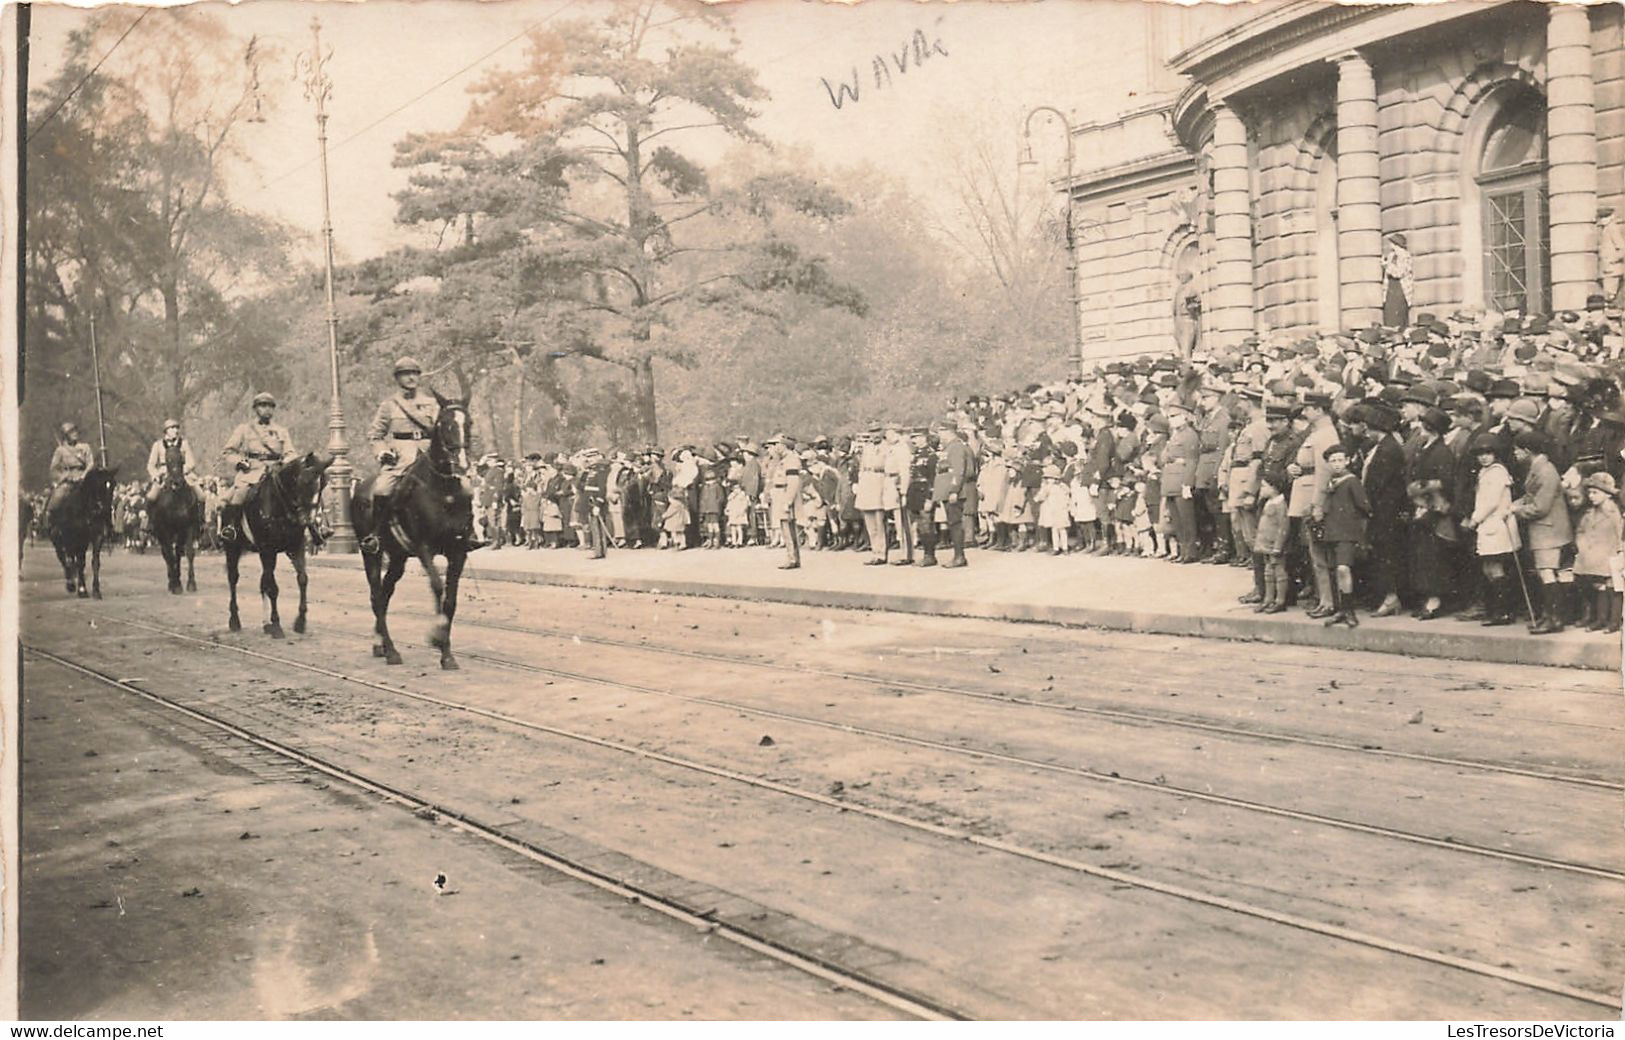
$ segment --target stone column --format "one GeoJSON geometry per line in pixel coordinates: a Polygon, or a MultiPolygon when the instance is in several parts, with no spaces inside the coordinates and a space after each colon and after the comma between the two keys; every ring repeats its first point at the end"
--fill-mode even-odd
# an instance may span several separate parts
{"type": "Polygon", "coordinates": [[[1350,52],[1337,58],[1337,215],[1341,320],[1345,329],[1362,328],[1381,320],[1384,285],[1381,263],[1382,248],[1376,88],[1371,65],[1358,53],[1350,52]]]}
{"type": "Polygon", "coordinates": [[[1220,103],[1213,105],[1215,120],[1211,159],[1212,164],[1215,255],[1207,313],[1203,315],[1204,335],[1209,349],[1234,346],[1255,330],[1250,190],[1246,128],[1237,114],[1227,105],[1220,103]]]}
{"type": "Polygon", "coordinates": [[[1595,86],[1592,76],[1589,17],[1585,7],[1553,3],[1549,9],[1547,35],[1547,110],[1549,215],[1553,311],[1583,309],[1587,295],[1595,290],[1598,270],[1596,215],[1598,204],[1598,148],[1596,132],[1595,86]]]}

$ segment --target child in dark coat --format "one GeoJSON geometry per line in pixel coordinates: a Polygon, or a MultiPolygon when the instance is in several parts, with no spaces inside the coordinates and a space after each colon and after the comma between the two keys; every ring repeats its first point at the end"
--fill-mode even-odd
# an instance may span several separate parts
{"type": "Polygon", "coordinates": [[[1327,545],[1331,562],[1335,565],[1334,614],[1325,621],[1326,626],[1344,624],[1351,628],[1357,626],[1352,568],[1358,549],[1365,541],[1367,521],[1371,514],[1371,506],[1360,477],[1349,471],[1348,449],[1339,441],[1328,446],[1322,453],[1331,475],[1327,485],[1323,520],[1324,530],[1322,539],[1327,545]]]}

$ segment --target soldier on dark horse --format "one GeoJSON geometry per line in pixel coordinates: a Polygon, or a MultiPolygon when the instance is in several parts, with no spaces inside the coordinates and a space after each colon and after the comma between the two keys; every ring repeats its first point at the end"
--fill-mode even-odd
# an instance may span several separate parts
{"type": "Polygon", "coordinates": [[[152,445],[146,464],[151,482],[146,495],[150,529],[162,552],[168,573],[168,588],[173,595],[183,591],[180,576],[183,556],[187,567],[186,591],[196,591],[194,564],[196,544],[202,526],[203,504],[190,446],[182,434],[180,420],[170,419],[165,422],[163,436],[152,445]]]}
{"type": "Polygon", "coordinates": [[[75,423],[63,422],[61,436],[52,458],[50,472],[53,486],[46,508],[47,523],[53,545],[64,572],[66,590],[83,598],[91,595],[100,600],[99,571],[101,547],[112,534],[112,508],[116,471],[97,467],[90,446],[80,441],[75,423]],[[90,557],[92,572],[91,585],[87,592],[84,573],[87,551],[90,557]]]}
{"type": "Polygon", "coordinates": [[[272,395],[263,392],[254,398],[255,420],[238,425],[221,453],[233,465],[237,479],[222,515],[222,536],[230,595],[229,630],[241,631],[236,591],[241,556],[250,543],[259,554],[262,566],[260,587],[264,617],[263,630],[274,638],[284,638],[277,606],[278,586],[274,575],[278,554],[287,555],[295,570],[299,593],[299,608],[293,627],[295,632],[305,632],[307,611],[306,534],[316,535],[314,516],[331,458],[310,453],[302,457],[295,454],[287,430],[271,420],[277,403],[272,395]]]}
{"type": "Polygon", "coordinates": [[[361,544],[375,618],[374,656],[384,657],[389,664],[403,663],[387,629],[387,607],[409,557],[417,558],[429,578],[438,618],[428,638],[440,651],[441,667],[450,670],[459,667],[450,649],[450,630],[456,607],[458,583],[469,552],[483,545],[472,537],[472,491],[469,476],[469,416],[463,403],[420,393],[421,366],[414,358],[402,357],[393,368],[399,391],[380,405],[369,429],[369,440],[381,466],[377,480],[358,485],[352,503],[352,521],[361,544]],[[444,582],[433,560],[437,555],[447,560],[444,582]]]}

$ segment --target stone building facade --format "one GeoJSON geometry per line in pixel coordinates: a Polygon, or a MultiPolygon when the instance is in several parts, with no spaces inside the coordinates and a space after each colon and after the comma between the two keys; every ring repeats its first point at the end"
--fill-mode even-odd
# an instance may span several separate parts
{"type": "Polygon", "coordinates": [[[1511,2],[1352,7],[1290,0],[1263,11],[1253,8],[1168,61],[1181,86],[1110,122],[1084,126],[1074,133],[1079,157],[1110,156],[1114,162],[1082,172],[1072,180],[1083,354],[1096,359],[1167,350],[1194,328],[1206,348],[1228,348],[1249,335],[1360,328],[1381,319],[1383,283],[1380,259],[1384,235],[1403,232],[1416,269],[1412,309],[1538,313],[1580,308],[1598,288],[1598,214],[1605,207],[1625,211],[1625,9],[1616,3],[1589,6],[1511,2]]]}

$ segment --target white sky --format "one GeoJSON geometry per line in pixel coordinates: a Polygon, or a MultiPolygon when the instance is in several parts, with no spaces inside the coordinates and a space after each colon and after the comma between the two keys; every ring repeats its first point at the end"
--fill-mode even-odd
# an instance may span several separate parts
{"type": "MultiPolygon", "coordinates": [[[[930,206],[948,207],[939,172],[961,126],[980,120],[995,127],[1014,165],[1020,137],[1019,118],[1034,104],[1054,104],[1081,122],[1112,117],[1147,91],[1147,17],[1155,5],[1123,0],[1058,0],[1000,3],[972,0],[952,4],[872,0],[852,8],[802,0],[749,0],[731,7],[742,51],[770,93],[757,128],[777,144],[806,150],[824,164],[869,162],[907,180],[930,206]],[[902,48],[917,27],[948,50],[876,92],[869,63],[876,55],[902,48]],[[862,100],[835,110],[819,78],[850,77],[856,65],[863,85],[862,100]]],[[[273,101],[269,121],[245,127],[241,141],[250,161],[231,178],[236,202],[272,214],[313,237],[321,220],[314,110],[293,77],[291,54],[309,46],[311,14],[320,13],[324,42],[333,49],[329,158],[335,231],[340,258],[356,260],[403,241],[390,194],[404,186],[405,173],[390,166],[394,142],[411,130],[448,130],[458,123],[470,102],[465,88],[489,68],[518,63],[524,41],[503,44],[540,19],[590,16],[597,0],[370,0],[364,4],[253,0],[234,7],[216,5],[242,40],[255,33],[283,49],[284,61],[263,68],[262,89],[273,101]],[[496,54],[440,86],[429,89],[500,46],[496,54]]],[[[42,84],[54,73],[67,33],[86,16],[70,7],[34,6],[31,84],[42,84]]],[[[1064,152],[1059,127],[1037,123],[1034,147],[1053,175],[1064,152]]],[[[1161,49],[1168,54],[1192,40],[1165,25],[1161,49]]]]}

